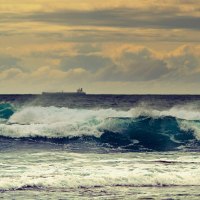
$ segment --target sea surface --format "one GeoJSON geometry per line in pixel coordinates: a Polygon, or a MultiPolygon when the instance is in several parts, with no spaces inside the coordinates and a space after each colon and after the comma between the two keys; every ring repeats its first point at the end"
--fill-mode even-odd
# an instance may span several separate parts
{"type": "Polygon", "coordinates": [[[189,95],[61,95],[0,95],[0,199],[129,199],[195,199],[200,200],[200,96],[189,95]]]}

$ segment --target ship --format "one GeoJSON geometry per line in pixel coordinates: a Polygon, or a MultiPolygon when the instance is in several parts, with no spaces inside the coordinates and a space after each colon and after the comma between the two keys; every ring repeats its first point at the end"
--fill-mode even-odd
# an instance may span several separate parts
{"type": "Polygon", "coordinates": [[[58,92],[42,92],[42,95],[86,95],[86,92],[83,91],[83,88],[78,88],[76,92],[63,92],[65,91],[58,92]]]}

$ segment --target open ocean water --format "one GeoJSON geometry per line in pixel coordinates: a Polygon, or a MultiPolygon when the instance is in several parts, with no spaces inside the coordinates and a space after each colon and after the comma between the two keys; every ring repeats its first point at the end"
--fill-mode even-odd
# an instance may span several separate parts
{"type": "Polygon", "coordinates": [[[56,95],[52,96],[44,95],[0,95],[0,199],[7,199],[127,199],[200,199],[200,96],[188,95],[94,95],[78,96],[56,95]]]}

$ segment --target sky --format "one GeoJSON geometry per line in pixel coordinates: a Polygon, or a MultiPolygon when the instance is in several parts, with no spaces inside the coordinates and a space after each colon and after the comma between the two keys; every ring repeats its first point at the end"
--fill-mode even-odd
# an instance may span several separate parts
{"type": "Polygon", "coordinates": [[[6,94],[11,93],[40,93],[44,91],[74,91],[81,86],[88,93],[137,94],[200,94],[200,0],[76,0],[0,0],[0,93],[6,94]]]}

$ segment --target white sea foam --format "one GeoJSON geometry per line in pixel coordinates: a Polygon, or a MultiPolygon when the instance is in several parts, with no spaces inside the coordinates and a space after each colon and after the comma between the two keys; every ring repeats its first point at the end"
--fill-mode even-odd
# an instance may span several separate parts
{"type": "MultiPolygon", "coordinates": [[[[169,166],[164,163],[154,162],[155,158],[153,158],[154,155],[136,155],[136,159],[131,155],[124,154],[119,156],[114,154],[110,155],[86,154],[82,155],[62,152],[54,152],[56,153],[31,154],[31,157],[28,153],[23,155],[17,154],[17,159],[13,161],[13,167],[5,168],[1,168],[0,173],[1,177],[0,182],[0,189],[3,190],[19,189],[25,187],[59,188],[67,189],[72,188],[89,187],[100,186],[104,187],[109,186],[200,186],[200,175],[199,177],[200,170],[198,166],[199,161],[198,156],[192,157],[192,162],[180,163],[176,161],[178,160],[170,156],[170,162],[176,162],[169,166]]],[[[159,158],[163,160],[169,160],[166,157],[159,154],[159,158]]],[[[2,160],[2,164],[6,164],[8,160],[2,160]]],[[[180,161],[185,161],[184,156],[180,161]]]]}

